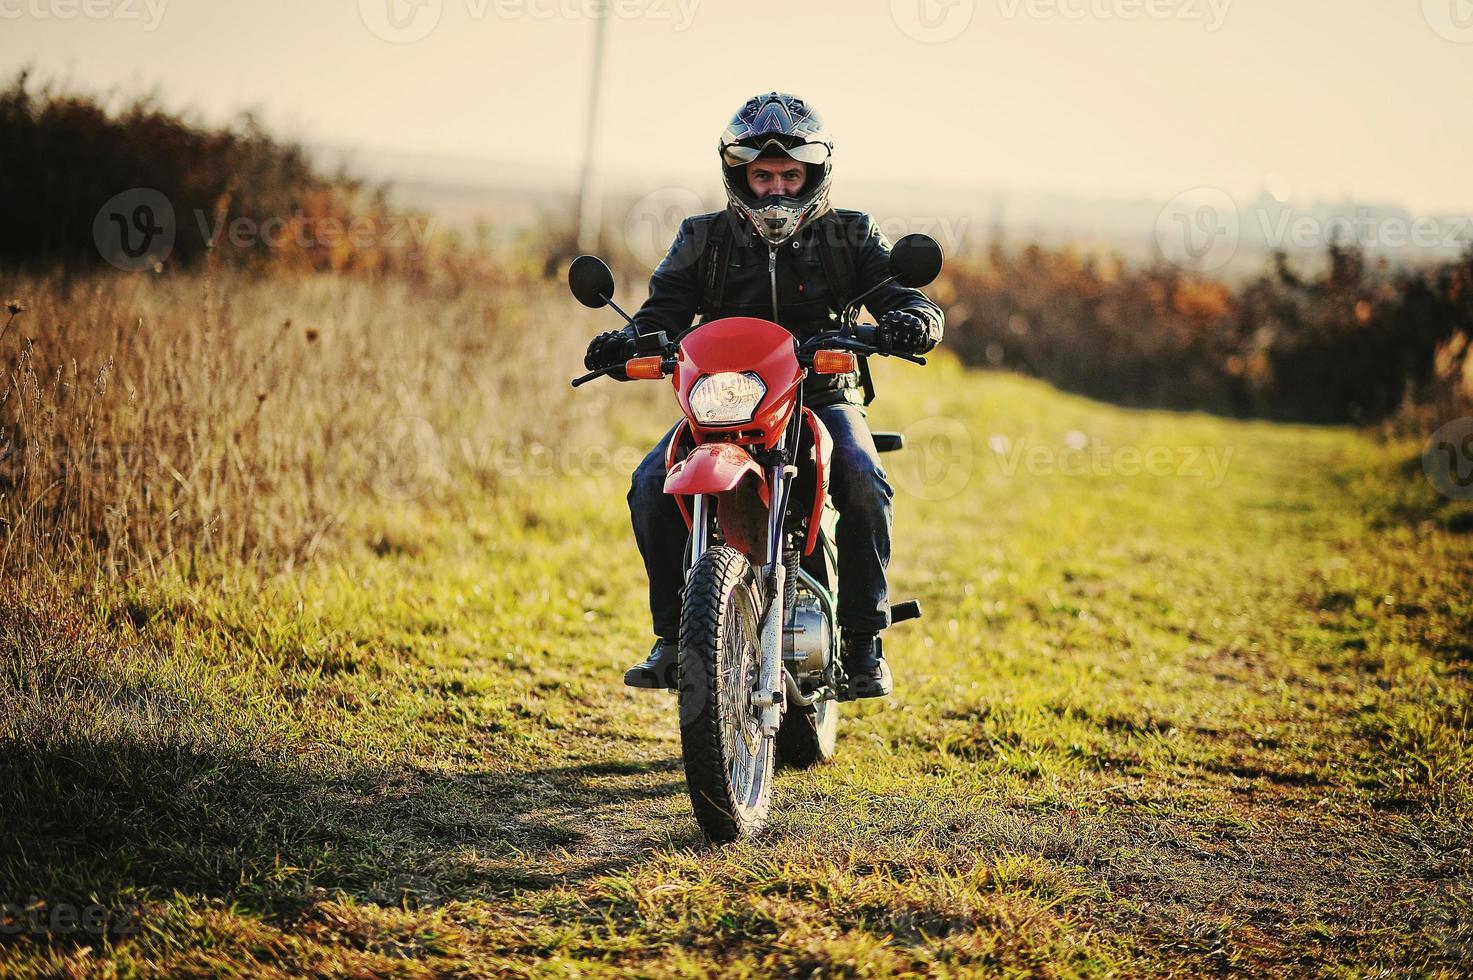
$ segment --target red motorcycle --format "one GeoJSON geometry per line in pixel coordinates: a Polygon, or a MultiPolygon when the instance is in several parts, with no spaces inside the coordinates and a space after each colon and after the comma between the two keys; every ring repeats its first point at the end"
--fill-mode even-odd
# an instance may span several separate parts
{"type": "MultiPolygon", "coordinates": [[[[685,418],[668,446],[666,492],[674,495],[690,530],[680,627],[678,692],[682,751],[688,788],[698,823],[708,839],[722,843],[757,834],[769,814],[774,767],[778,761],[804,768],[834,756],[839,702],[850,699],[839,651],[835,528],[837,515],[828,498],[829,435],[819,417],[802,405],[801,388],[806,373],[846,373],[856,369],[858,356],[889,354],[924,365],[924,357],[883,350],[875,344],[875,326],[854,322],[866,292],[845,305],[838,329],[801,342],[774,321],[737,316],[703,323],[672,344],[663,333],[636,334],[634,359],[575,379],[573,386],[622,370],[627,379],[671,379],[685,418]]],[[[943,263],[939,245],[926,235],[901,238],[890,253],[889,280],[916,289],[933,282],[943,263]]],[[[614,278],[603,261],[587,254],[574,260],[568,274],[571,293],[588,308],[610,306],[633,325],[632,319],[613,302],[614,278]]],[[[892,624],[921,615],[918,602],[892,604],[892,624]]],[[[899,433],[873,433],[880,452],[903,447],[899,433]]]]}

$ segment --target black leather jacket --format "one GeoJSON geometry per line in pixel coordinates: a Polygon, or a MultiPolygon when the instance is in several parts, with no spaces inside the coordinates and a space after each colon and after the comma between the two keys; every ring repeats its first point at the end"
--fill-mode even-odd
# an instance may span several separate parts
{"type": "MultiPolygon", "coordinates": [[[[772,319],[772,293],[769,273],[770,247],[728,209],[685,218],[668,253],[651,276],[649,297],[633,317],[641,332],[664,330],[673,341],[689,330],[698,313],[702,322],[732,316],[751,316],[772,319]],[[700,310],[703,293],[698,268],[713,222],[731,221],[726,278],[720,309],[700,310]]],[[[890,246],[869,215],[856,211],[840,211],[826,214],[776,250],[778,322],[801,340],[837,326],[837,311],[849,297],[835,297],[824,272],[817,235],[847,233],[855,272],[856,292],[861,293],[887,277],[890,246]]],[[[874,291],[864,305],[875,319],[896,309],[911,312],[928,324],[933,339],[939,343],[945,325],[942,310],[919,291],[891,283],[874,291]]],[[[804,383],[804,403],[813,408],[845,401],[864,407],[858,372],[846,375],[810,375],[804,383]]]]}

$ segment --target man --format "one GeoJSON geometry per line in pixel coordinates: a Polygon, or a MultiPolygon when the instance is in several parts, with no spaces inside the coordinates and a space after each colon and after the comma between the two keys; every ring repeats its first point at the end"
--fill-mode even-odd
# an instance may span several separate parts
{"type": "MultiPolygon", "coordinates": [[[[790,94],[772,93],[747,100],[718,141],[728,208],[685,219],[669,252],[652,275],[649,298],[633,318],[641,334],[664,330],[672,340],[687,331],[698,313],[703,322],[736,315],[773,319],[801,340],[834,328],[846,301],[868,292],[865,306],[878,318],[877,342],[886,350],[922,354],[942,339],[943,312],[919,291],[881,282],[887,277],[889,245],[866,213],[831,209],[832,142],[814,108],[790,94]]],[[[890,624],[885,571],[890,555],[892,493],[864,417],[868,376],[810,374],[803,387],[804,404],[815,411],[832,437],[830,493],[839,515],[837,531],[841,653],[852,693],[862,698],[889,695],[893,684],[876,635],[890,624]]],[[[635,536],[649,576],[651,613],[657,640],[648,658],[625,672],[625,685],[644,688],[674,687],[677,666],[682,560],[688,533],[674,499],[663,491],[666,450],[673,428],[636,468],[628,497],[635,536]]],[[[602,334],[591,342],[584,362],[591,371],[634,357],[634,334],[625,329],[602,334]]]]}

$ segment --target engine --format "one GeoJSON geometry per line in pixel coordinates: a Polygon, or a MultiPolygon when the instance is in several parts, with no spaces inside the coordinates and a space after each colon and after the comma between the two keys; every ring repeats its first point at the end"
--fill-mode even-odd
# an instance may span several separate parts
{"type": "Polygon", "coordinates": [[[824,612],[817,597],[805,590],[799,590],[783,632],[783,655],[785,664],[796,674],[821,673],[828,664],[832,648],[831,624],[824,612]]]}

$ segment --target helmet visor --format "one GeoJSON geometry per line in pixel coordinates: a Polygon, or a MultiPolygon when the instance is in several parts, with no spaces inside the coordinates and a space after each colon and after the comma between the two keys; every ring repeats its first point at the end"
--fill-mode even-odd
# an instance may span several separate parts
{"type": "Polygon", "coordinates": [[[829,147],[822,143],[801,143],[795,146],[788,147],[775,138],[770,138],[760,146],[751,146],[740,144],[730,144],[722,149],[723,160],[728,167],[735,167],[751,163],[764,154],[773,151],[805,164],[821,164],[829,158],[829,147]]]}

